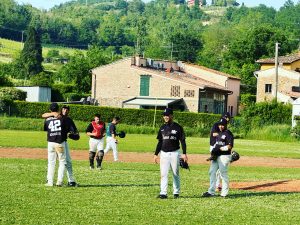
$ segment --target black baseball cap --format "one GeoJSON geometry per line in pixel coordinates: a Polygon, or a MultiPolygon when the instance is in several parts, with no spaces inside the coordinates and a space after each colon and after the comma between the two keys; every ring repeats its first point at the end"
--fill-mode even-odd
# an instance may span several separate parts
{"type": "Polygon", "coordinates": [[[165,116],[173,115],[173,110],[170,108],[166,108],[163,113],[164,117],[165,116]]]}
{"type": "Polygon", "coordinates": [[[227,126],[227,122],[228,123],[226,119],[222,118],[219,122],[218,125],[220,125],[227,126]]]}
{"type": "Polygon", "coordinates": [[[228,112],[226,112],[222,114],[222,118],[231,118],[231,114],[228,112]]]}
{"type": "Polygon", "coordinates": [[[57,112],[59,108],[58,104],[56,102],[52,102],[54,103],[51,103],[49,109],[53,112],[57,112]]]}

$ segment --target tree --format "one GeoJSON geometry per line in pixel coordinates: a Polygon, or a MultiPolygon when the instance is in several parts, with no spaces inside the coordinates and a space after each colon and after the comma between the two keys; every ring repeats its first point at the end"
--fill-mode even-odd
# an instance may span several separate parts
{"type": "Polygon", "coordinates": [[[21,52],[20,57],[18,61],[19,66],[22,70],[25,77],[26,78],[37,74],[43,71],[42,60],[43,62],[42,52],[42,48],[39,34],[36,31],[33,27],[29,27],[28,31],[27,32],[27,39],[24,44],[24,47],[21,52]]]}

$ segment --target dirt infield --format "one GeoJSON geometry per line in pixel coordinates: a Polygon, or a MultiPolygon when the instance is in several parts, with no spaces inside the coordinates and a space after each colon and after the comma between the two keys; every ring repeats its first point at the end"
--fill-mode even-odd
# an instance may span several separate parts
{"type": "MultiPolygon", "coordinates": [[[[236,189],[258,191],[290,192],[300,192],[300,180],[284,180],[282,181],[254,182],[231,182],[230,187],[236,189]]],[[[234,163],[235,166],[263,167],[286,168],[300,168],[300,159],[275,158],[259,157],[252,157],[242,156],[240,160],[234,163]]],[[[40,159],[47,159],[47,153],[46,149],[37,148],[33,149],[29,148],[6,148],[0,147],[0,158],[17,158],[40,159]]],[[[120,152],[119,157],[122,162],[134,162],[153,163],[153,153],[120,152]]],[[[189,154],[189,164],[210,164],[206,160],[210,155],[194,154],[189,154]]],[[[88,160],[88,151],[71,151],[71,155],[73,160],[88,160]]],[[[106,156],[105,161],[112,161],[113,159],[112,154],[110,153],[106,156]]]]}

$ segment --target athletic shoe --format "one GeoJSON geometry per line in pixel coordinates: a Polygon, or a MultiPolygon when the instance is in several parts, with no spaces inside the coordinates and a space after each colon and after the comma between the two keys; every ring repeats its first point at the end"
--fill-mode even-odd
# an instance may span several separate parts
{"type": "Polygon", "coordinates": [[[48,187],[53,187],[53,184],[50,183],[46,183],[45,186],[48,187]]]}
{"type": "Polygon", "coordinates": [[[213,197],[215,195],[208,192],[206,192],[202,194],[202,197],[213,197]]]}
{"type": "Polygon", "coordinates": [[[179,198],[179,194],[174,194],[174,199],[175,199],[179,198]]]}
{"type": "Polygon", "coordinates": [[[75,182],[68,182],[68,186],[71,187],[77,187],[79,185],[75,182]]]}
{"type": "Polygon", "coordinates": [[[99,170],[102,170],[102,167],[101,166],[97,166],[98,171],[99,170]]]}
{"type": "Polygon", "coordinates": [[[167,199],[168,198],[167,195],[161,195],[161,194],[156,197],[162,199],[167,199]]]}
{"type": "Polygon", "coordinates": [[[93,170],[94,168],[94,166],[90,166],[90,169],[93,170]]]}
{"type": "Polygon", "coordinates": [[[57,182],[56,185],[58,187],[62,187],[63,185],[63,183],[61,182],[57,182]]]}

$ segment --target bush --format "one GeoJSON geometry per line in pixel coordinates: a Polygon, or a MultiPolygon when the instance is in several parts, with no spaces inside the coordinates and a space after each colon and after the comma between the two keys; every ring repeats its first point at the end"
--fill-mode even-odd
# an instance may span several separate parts
{"type": "Polygon", "coordinates": [[[278,103],[274,101],[272,102],[266,102],[258,103],[251,105],[241,112],[241,119],[240,124],[242,127],[246,132],[251,129],[255,128],[259,128],[263,126],[269,125],[280,124],[291,124],[292,106],[293,105],[289,104],[278,103]]]}
{"type": "Polygon", "coordinates": [[[27,97],[27,93],[21,90],[17,89],[13,87],[2,87],[1,89],[0,87],[0,92],[2,96],[11,96],[11,97],[12,100],[16,100],[25,101],[26,97],[27,97]]]}
{"type": "Polygon", "coordinates": [[[53,84],[52,87],[51,97],[52,101],[56,101],[58,102],[65,101],[64,95],[65,93],[69,93],[73,91],[74,85],[70,84],[53,84]]]}
{"type": "MultiPolygon", "coordinates": [[[[105,107],[94,106],[88,105],[70,105],[70,115],[74,120],[87,121],[91,121],[95,113],[100,113],[102,120],[107,121],[111,121],[114,116],[120,116],[123,124],[139,126],[147,126],[152,127],[154,122],[154,116],[155,112],[154,110],[132,109],[117,108],[105,107]]],[[[184,127],[189,127],[193,129],[198,128],[202,130],[201,133],[204,130],[209,131],[213,123],[219,119],[220,115],[201,113],[175,112],[174,111],[175,120],[177,121],[184,127]]],[[[32,118],[40,118],[42,113],[49,111],[49,103],[41,103],[23,102],[15,101],[11,107],[10,115],[19,117],[32,118]]],[[[159,126],[163,123],[162,118],[162,110],[157,110],[155,117],[155,126],[159,126]]]]}

